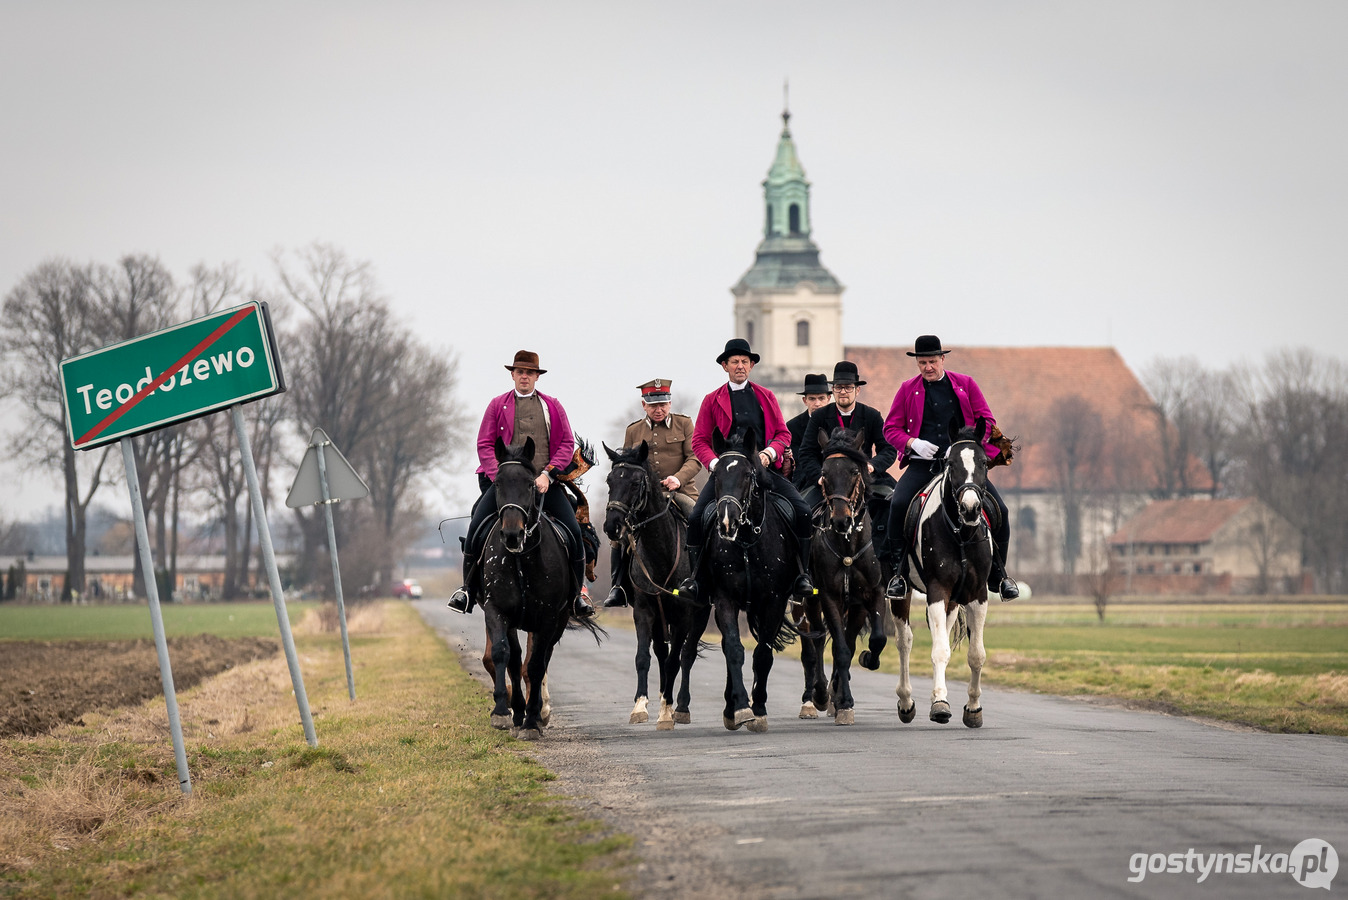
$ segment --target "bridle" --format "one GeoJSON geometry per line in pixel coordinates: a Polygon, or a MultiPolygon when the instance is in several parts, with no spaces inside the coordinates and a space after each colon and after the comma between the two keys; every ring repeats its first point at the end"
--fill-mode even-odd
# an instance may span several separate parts
{"type": "Polygon", "coordinates": [[[944,496],[957,511],[958,523],[953,519],[943,502],[942,509],[951,527],[957,531],[964,529],[973,528],[986,524],[983,515],[984,503],[988,494],[986,485],[975,482],[966,482],[956,485],[950,473],[957,447],[963,444],[981,449],[974,440],[961,440],[952,444],[946,454],[945,481],[944,496]],[[972,521],[966,518],[966,509],[959,499],[971,491],[975,493],[978,501],[974,508],[974,517],[972,521]]]}
{"type": "Polygon", "coordinates": [[[755,525],[752,520],[753,507],[758,497],[759,487],[756,473],[747,454],[739,451],[727,451],[719,455],[718,469],[724,466],[727,458],[741,458],[750,468],[749,489],[746,501],[741,501],[738,497],[727,495],[716,497],[717,522],[729,521],[732,527],[730,535],[722,535],[732,542],[738,542],[739,526],[747,526],[755,536],[760,534],[762,529],[762,521],[755,525]],[[737,512],[732,519],[728,514],[732,505],[737,512]]]}
{"type": "Polygon", "coordinates": [[[628,469],[638,472],[641,476],[639,480],[640,488],[639,499],[630,504],[611,499],[606,503],[606,512],[618,511],[622,516],[622,528],[627,534],[634,535],[641,529],[668,514],[672,506],[672,502],[666,502],[660,511],[643,519],[636,519],[637,515],[647,510],[650,504],[652,493],[650,471],[645,467],[634,463],[622,462],[614,462],[611,470],[628,469]]]}
{"type": "MultiPolygon", "coordinates": [[[[526,551],[529,540],[535,532],[542,520],[541,515],[545,493],[538,491],[531,478],[537,499],[537,503],[530,510],[517,503],[498,503],[497,511],[498,515],[508,509],[518,509],[524,517],[525,523],[524,535],[517,549],[513,549],[503,541],[504,548],[507,552],[518,555],[526,551]]],[[[518,460],[507,460],[500,463],[498,469],[498,481],[500,468],[511,465],[521,466],[531,473],[531,468],[523,462],[518,460]]]]}
{"type": "MultiPolygon", "coordinates": [[[[846,530],[840,533],[846,536],[850,536],[857,530],[860,517],[857,511],[863,504],[864,480],[859,468],[852,478],[850,488],[847,494],[835,493],[825,495],[820,503],[820,507],[826,510],[830,501],[839,500],[846,504],[848,524],[846,530]]],[[[846,453],[835,453],[825,457],[824,462],[837,458],[849,459],[854,462],[846,453]]],[[[821,524],[819,530],[829,530],[821,524]]]]}

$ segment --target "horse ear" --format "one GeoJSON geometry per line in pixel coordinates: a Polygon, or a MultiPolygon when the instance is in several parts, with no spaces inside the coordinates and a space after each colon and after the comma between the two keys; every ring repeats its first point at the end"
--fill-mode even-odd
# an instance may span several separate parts
{"type": "Polygon", "coordinates": [[[866,444],[866,434],[864,429],[860,429],[854,436],[850,445],[856,450],[861,451],[866,444]]]}
{"type": "Polygon", "coordinates": [[[528,461],[532,461],[535,451],[535,444],[533,438],[529,436],[526,440],[517,457],[519,459],[528,461]]]}
{"type": "Polygon", "coordinates": [[[605,442],[601,441],[601,445],[612,462],[618,462],[618,457],[617,453],[607,446],[605,442]]]}
{"type": "Polygon", "coordinates": [[[988,432],[988,421],[986,417],[979,417],[976,421],[976,429],[975,440],[980,446],[985,442],[985,438],[988,432]]]}
{"type": "Polygon", "coordinates": [[[637,457],[637,464],[644,464],[648,458],[649,452],[649,445],[647,441],[643,440],[638,450],[637,457]]]}
{"type": "Polygon", "coordinates": [[[756,456],[759,449],[758,435],[756,428],[747,428],[743,440],[743,447],[745,454],[752,458],[756,456]]]}
{"type": "Polygon", "coordinates": [[[495,438],[494,452],[495,458],[498,463],[503,461],[509,457],[509,450],[499,435],[495,438]]]}
{"type": "Polygon", "coordinates": [[[948,435],[952,444],[959,439],[959,435],[962,425],[958,417],[952,416],[948,423],[948,435]]]}
{"type": "Polygon", "coordinates": [[[725,451],[727,444],[724,436],[718,427],[714,427],[712,435],[712,445],[713,451],[716,456],[722,455],[725,451]]]}
{"type": "Polygon", "coordinates": [[[817,433],[818,435],[818,442],[821,449],[828,445],[832,433],[823,428],[819,428],[817,433]]]}

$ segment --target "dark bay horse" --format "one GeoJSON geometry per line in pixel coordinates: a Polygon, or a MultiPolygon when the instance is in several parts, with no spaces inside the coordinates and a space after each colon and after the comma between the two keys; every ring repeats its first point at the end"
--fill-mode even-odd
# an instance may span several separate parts
{"type": "Polygon", "coordinates": [[[951,721],[945,674],[952,652],[951,631],[966,627],[969,644],[967,658],[971,673],[963,721],[970,728],[982,727],[980,676],[986,659],[983,635],[988,599],[987,581],[993,558],[992,539],[984,508],[986,492],[987,458],[982,445],[987,431],[987,421],[980,417],[972,428],[950,428],[951,444],[943,471],[933,479],[915,501],[921,505],[914,537],[904,551],[910,554],[911,586],[907,596],[894,604],[893,612],[900,625],[899,639],[901,676],[896,689],[900,719],[907,723],[916,715],[908,669],[913,635],[907,617],[914,588],[925,591],[927,622],[932,635],[932,660],[935,679],[929,717],[940,725],[951,721]]]}
{"type": "Polygon", "coordinates": [[[691,723],[689,678],[711,610],[676,601],[671,589],[689,575],[689,557],[684,551],[688,525],[648,464],[649,446],[644,440],[639,447],[615,451],[603,446],[613,464],[607,479],[609,493],[604,530],[608,538],[625,544],[630,561],[625,588],[632,599],[633,619],[637,634],[637,687],[629,724],[648,722],[648,680],[652,642],[658,664],[660,706],[656,730],[672,730],[676,723],[691,723]],[[676,702],[673,686],[681,671],[682,675],[676,702]]]}
{"type": "Polygon", "coordinates": [[[858,661],[865,669],[878,669],[880,654],[885,645],[884,614],[885,574],[872,540],[873,534],[867,507],[870,485],[867,457],[861,452],[866,437],[864,433],[838,428],[830,436],[820,433],[823,460],[820,481],[823,495],[822,512],[811,549],[811,571],[818,593],[805,602],[809,631],[802,635],[802,660],[806,674],[806,692],[802,699],[801,718],[816,718],[825,696],[836,725],[854,725],[854,702],[850,687],[850,668],[859,635],[868,627],[869,640],[858,661]],[[833,678],[825,685],[823,654],[825,636],[831,639],[833,651],[833,678]]]}
{"type": "Polygon", "coordinates": [[[511,728],[521,740],[537,740],[546,721],[542,714],[547,670],[554,648],[570,622],[589,630],[598,642],[603,630],[587,620],[571,620],[572,601],[580,587],[574,581],[565,532],[541,511],[543,496],[533,484],[537,474],[531,463],[535,447],[531,438],[514,451],[497,438],[494,451],[499,467],[495,482],[498,517],[485,540],[480,571],[482,606],[486,622],[486,637],[495,684],[491,724],[498,729],[511,728]],[[529,632],[529,653],[527,663],[527,697],[521,689],[522,661],[518,631],[529,632]]]}
{"type": "Polygon", "coordinates": [[[754,732],[767,731],[766,688],[775,653],[793,640],[796,630],[785,614],[796,577],[798,552],[789,508],[784,509],[767,490],[771,482],[760,461],[755,432],[737,428],[727,441],[718,430],[713,433],[713,449],[720,460],[706,489],[715,491],[716,528],[701,559],[702,583],[714,609],[727,668],[723,724],[731,731],[746,725],[754,732]],[[753,655],[752,707],[743,680],[744,649],[739,630],[739,613],[745,612],[749,629],[757,643],[753,655]]]}

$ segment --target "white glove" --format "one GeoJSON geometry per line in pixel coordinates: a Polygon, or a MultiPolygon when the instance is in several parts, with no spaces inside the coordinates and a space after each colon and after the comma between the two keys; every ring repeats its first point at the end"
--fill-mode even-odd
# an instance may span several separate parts
{"type": "Polygon", "coordinates": [[[937,445],[919,438],[910,443],[909,448],[914,455],[921,459],[930,460],[934,458],[938,449],[937,445]]]}
{"type": "Polygon", "coordinates": [[[719,463],[719,457],[714,457],[711,461],[707,467],[709,471],[714,471],[719,463]]]}

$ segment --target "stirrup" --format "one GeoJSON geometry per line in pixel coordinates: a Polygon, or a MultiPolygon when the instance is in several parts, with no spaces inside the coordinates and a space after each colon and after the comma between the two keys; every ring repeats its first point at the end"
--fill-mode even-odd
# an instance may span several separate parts
{"type": "Polygon", "coordinates": [[[999,586],[999,594],[1002,602],[1007,602],[1019,598],[1019,589],[1017,584],[1013,579],[1008,576],[1004,576],[999,586]]]}
{"type": "Polygon", "coordinates": [[[470,614],[474,605],[472,600],[465,587],[462,586],[453,592],[450,599],[447,604],[448,608],[465,615],[470,614]]]}
{"type": "Polygon", "coordinates": [[[594,606],[589,601],[588,592],[582,585],[581,589],[573,600],[573,617],[579,619],[587,619],[593,617],[596,613],[594,606]]]}
{"type": "Polygon", "coordinates": [[[613,608],[626,607],[629,605],[623,588],[619,585],[614,585],[612,589],[602,604],[603,608],[613,608]]]}
{"type": "Polygon", "coordinates": [[[892,600],[902,599],[908,593],[908,586],[906,580],[902,574],[896,572],[886,587],[886,598],[892,600]]]}

